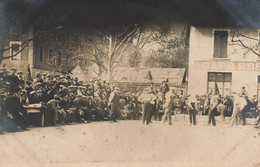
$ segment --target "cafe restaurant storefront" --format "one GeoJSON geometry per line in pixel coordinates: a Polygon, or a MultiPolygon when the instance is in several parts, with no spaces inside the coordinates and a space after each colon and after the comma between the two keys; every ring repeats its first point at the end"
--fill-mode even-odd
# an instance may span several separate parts
{"type": "MultiPolygon", "coordinates": [[[[229,61],[220,61],[214,60],[216,61],[210,60],[212,61],[193,61],[193,76],[199,79],[194,83],[197,90],[193,91],[200,95],[203,91],[203,94],[216,90],[216,86],[221,96],[225,96],[233,92],[240,92],[244,85],[249,95],[249,96],[258,95],[260,100],[260,62],[251,62],[229,61]],[[200,86],[196,86],[199,84],[200,86]]],[[[188,84],[191,86],[192,82],[188,84]]]]}

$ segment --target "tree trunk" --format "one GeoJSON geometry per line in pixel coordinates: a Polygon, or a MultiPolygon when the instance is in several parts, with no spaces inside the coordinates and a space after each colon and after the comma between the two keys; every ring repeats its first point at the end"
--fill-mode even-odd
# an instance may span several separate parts
{"type": "Polygon", "coordinates": [[[112,48],[112,35],[110,35],[109,40],[109,50],[108,57],[109,59],[108,60],[107,75],[107,82],[110,83],[111,82],[111,78],[112,74],[111,75],[112,70],[111,72],[112,68],[112,60],[113,56],[112,53],[113,55],[112,51],[113,53],[112,48]]]}
{"type": "Polygon", "coordinates": [[[107,82],[110,83],[112,78],[111,79],[112,73],[111,62],[110,59],[108,63],[107,74],[107,82]]]}

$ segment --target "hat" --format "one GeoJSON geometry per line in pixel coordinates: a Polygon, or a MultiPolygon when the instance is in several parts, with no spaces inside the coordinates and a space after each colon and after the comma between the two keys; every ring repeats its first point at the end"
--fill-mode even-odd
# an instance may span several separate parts
{"type": "Polygon", "coordinates": [[[30,94],[31,95],[35,94],[37,92],[35,91],[31,91],[30,94]]]}
{"type": "Polygon", "coordinates": [[[47,76],[47,74],[46,73],[42,73],[42,76],[47,76]]]}
{"type": "Polygon", "coordinates": [[[41,89],[39,89],[35,92],[43,92],[43,90],[41,89]]]}
{"type": "Polygon", "coordinates": [[[60,97],[57,93],[56,95],[55,93],[54,98],[59,98],[60,97]]]}
{"type": "Polygon", "coordinates": [[[67,88],[72,89],[77,89],[77,86],[71,85],[67,88]]]}
{"type": "Polygon", "coordinates": [[[78,94],[77,93],[76,97],[82,97],[82,95],[78,94]]]}
{"type": "Polygon", "coordinates": [[[73,93],[69,93],[70,96],[75,96],[75,94],[73,93]]]}
{"type": "Polygon", "coordinates": [[[42,75],[38,72],[35,74],[37,78],[38,77],[42,75]]]}
{"type": "Polygon", "coordinates": [[[52,77],[52,75],[51,74],[47,74],[46,78],[47,77],[52,77]]]}
{"type": "Polygon", "coordinates": [[[120,90],[119,87],[115,87],[115,90],[120,90]]]}
{"type": "Polygon", "coordinates": [[[24,73],[20,71],[18,72],[16,73],[18,74],[22,74],[24,73]]]}
{"type": "Polygon", "coordinates": [[[22,93],[27,93],[27,91],[23,89],[19,91],[22,93]]]}
{"type": "Polygon", "coordinates": [[[163,93],[161,92],[159,92],[158,95],[163,95],[163,93]]]}
{"type": "Polygon", "coordinates": [[[13,67],[9,70],[15,70],[17,69],[13,67]]]}
{"type": "Polygon", "coordinates": [[[61,76],[57,74],[55,75],[53,76],[55,77],[59,77],[61,76]]]}
{"type": "Polygon", "coordinates": [[[56,94],[54,96],[55,101],[56,100],[62,100],[60,96],[56,94]]]}
{"type": "Polygon", "coordinates": [[[38,87],[42,85],[43,84],[39,82],[37,83],[33,86],[38,87]]]}
{"type": "Polygon", "coordinates": [[[63,75],[61,75],[60,78],[67,78],[63,75]]]}

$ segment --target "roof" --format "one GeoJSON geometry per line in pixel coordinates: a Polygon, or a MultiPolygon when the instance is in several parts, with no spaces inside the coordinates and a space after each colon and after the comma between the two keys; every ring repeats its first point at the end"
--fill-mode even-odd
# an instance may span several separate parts
{"type": "Polygon", "coordinates": [[[119,82],[138,83],[146,83],[151,81],[147,78],[147,76],[149,72],[149,70],[151,74],[153,79],[153,83],[160,83],[168,78],[169,79],[169,83],[180,85],[185,81],[185,78],[186,72],[185,68],[140,68],[142,69],[133,68],[121,67],[115,69],[113,74],[114,78],[113,78],[115,82],[119,82]]]}

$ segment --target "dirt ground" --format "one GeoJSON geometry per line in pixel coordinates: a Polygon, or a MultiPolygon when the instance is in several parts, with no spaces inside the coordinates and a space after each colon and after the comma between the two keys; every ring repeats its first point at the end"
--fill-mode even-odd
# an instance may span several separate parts
{"type": "Polygon", "coordinates": [[[206,125],[207,120],[207,116],[198,116],[196,126],[190,126],[188,122],[188,116],[178,115],[173,117],[173,125],[169,125],[156,121],[149,125],[143,125],[140,120],[119,121],[119,123],[97,122],[93,122],[89,124],[80,124],[52,127],[32,128],[28,131],[12,133],[7,133],[0,136],[0,167],[13,166],[35,166],[39,167],[52,166],[134,166],[228,166],[239,166],[244,167],[248,166],[253,167],[260,166],[260,139],[259,130],[250,125],[244,126],[230,127],[228,118],[224,123],[218,117],[216,127],[206,125]]]}

